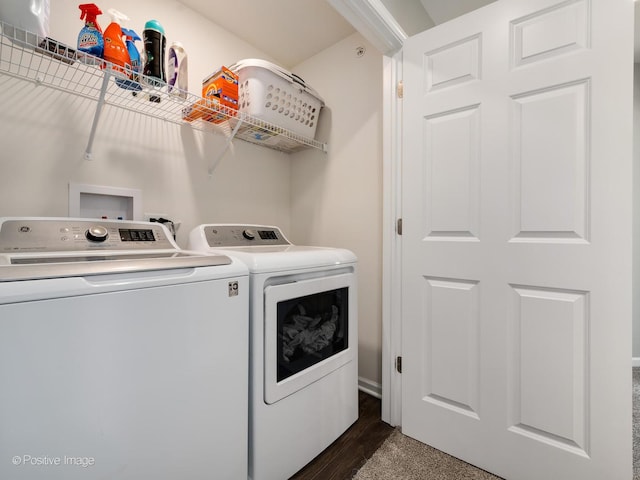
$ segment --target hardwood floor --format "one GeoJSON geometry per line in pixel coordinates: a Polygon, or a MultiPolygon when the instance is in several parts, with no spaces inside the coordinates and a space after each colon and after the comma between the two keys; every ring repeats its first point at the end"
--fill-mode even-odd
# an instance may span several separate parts
{"type": "Polygon", "coordinates": [[[292,477],[291,480],[347,480],[352,478],[358,470],[373,454],[392,432],[394,428],[381,421],[381,400],[359,391],[359,419],[342,435],[317,457],[292,477]]]}

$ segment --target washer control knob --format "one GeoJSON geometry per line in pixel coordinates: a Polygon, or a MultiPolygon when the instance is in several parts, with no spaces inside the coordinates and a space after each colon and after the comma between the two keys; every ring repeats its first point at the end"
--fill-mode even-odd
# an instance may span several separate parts
{"type": "Polygon", "coordinates": [[[105,227],[101,226],[92,226],[86,231],[85,235],[88,240],[98,242],[104,242],[108,237],[108,231],[105,227]]]}
{"type": "Polygon", "coordinates": [[[243,237],[248,240],[253,240],[255,239],[255,235],[254,231],[249,229],[245,229],[243,232],[243,237]]]}

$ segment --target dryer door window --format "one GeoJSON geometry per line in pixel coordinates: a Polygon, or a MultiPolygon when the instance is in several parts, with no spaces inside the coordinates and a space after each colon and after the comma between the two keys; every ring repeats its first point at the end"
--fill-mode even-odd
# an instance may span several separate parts
{"type": "Polygon", "coordinates": [[[278,302],[277,309],[277,350],[278,356],[277,381],[279,382],[320,362],[348,348],[349,298],[349,291],[347,287],[337,289],[320,292],[305,296],[278,302]]]}
{"type": "Polygon", "coordinates": [[[357,347],[357,310],[355,273],[342,273],[333,275],[265,287],[264,327],[264,372],[265,376],[264,395],[266,403],[273,403],[316,381],[349,362],[356,361],[355,354],[357,347]]]}

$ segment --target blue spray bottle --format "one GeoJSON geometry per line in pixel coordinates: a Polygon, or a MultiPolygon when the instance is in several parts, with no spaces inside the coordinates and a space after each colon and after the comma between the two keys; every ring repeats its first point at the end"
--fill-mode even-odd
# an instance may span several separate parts
{"type": "Polygon", "coordinates": [[[81,4],[79,7],[81,11],[81,20],[85,20],[85,25],[81,30],[78,37],[77,48],[80,53],[78,58],[85,63],[90,62],[90,57],[81,56],[82,51],[99,58],[103,58],[104,42],[102,31],[97,21],[97,16],[103,13],[96,4],[81,4]]]}
{"type": "Polygon", "coordinates": [[[117,85],[122,88],[137,91],[143,90],[140,84],[141,60],[141,56],[135,44],[135,41],[140,41],[141,39],[136,32],[131,29],[122,28],[122,31],[126,38],[126,47],[130,58],[132,70],[132,75],[130,80],[128,79],[116,78],[115,80],[117,85]]]}

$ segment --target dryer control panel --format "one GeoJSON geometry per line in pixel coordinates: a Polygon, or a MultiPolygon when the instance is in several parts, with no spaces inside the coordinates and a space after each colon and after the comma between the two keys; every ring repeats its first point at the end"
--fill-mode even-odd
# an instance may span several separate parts
{"type": "Polygon", "coordinates": [[[202,226],[207,242],[210,247],[234,247],[257,246],[292,245],[282,233],[278,227],[257,225],[237,225],[221,224],[219,225],[206,225],[202,226]]]}
{"type": "Polygon", "coordinates": [[[169,237],[165,228],[158,223],[80,219],[21,219],[0,219],[0,253],[17,253],[108,250],[140,250],[173,249],[177,247],[169,237]]]}

